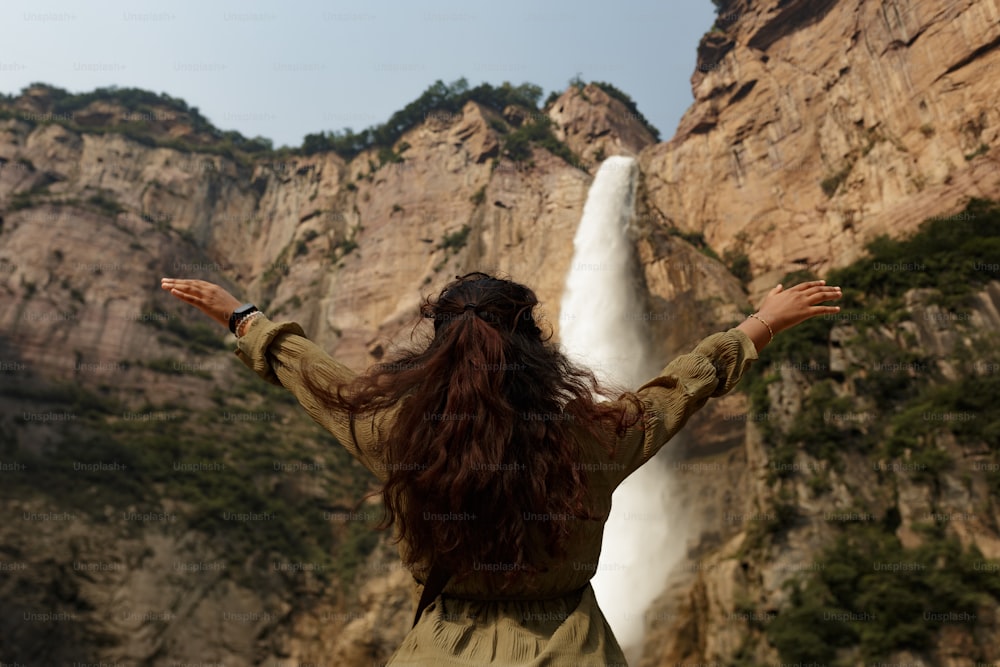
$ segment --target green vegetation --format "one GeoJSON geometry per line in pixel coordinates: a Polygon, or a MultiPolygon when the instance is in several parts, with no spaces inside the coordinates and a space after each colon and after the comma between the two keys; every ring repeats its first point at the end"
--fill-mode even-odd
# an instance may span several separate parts
{"type": "Polygon", "coordinates": [[[470,195],[470,201],[476,206],[483,204],[485,200],[486,185],[484,185],[476,191],[471,197],[470,195]]]}
{"type": "Polygon", "coordinates": [[[749,283],[752,279],[752,275],[749,257],[746,251],[749,242],[749,238],[746,232],[740,232],[736,237],[736,244],[724,252],[723,260],[729,271],[745,285],[749,283]]]}
{"type": "Polygon", "coordinates": [[[846,179],[853,167],[853,163],[844,167],[828,177],[822,180],[820,185],[824,193],[828,197],[833,197],[846,179]]]}
{"type": "Polygon", "coordinates": [[[955,380],[926,386],[891,419],[891,434],[886,443],[887,453],[891,456],[899,456],[907,449],[915,450],[931,469],[947,469],[948,463],[941,451],[934,446],[935,435],[945,432],[952,434],[960,444],[972,446],[986,443],[994,453],[1000,453],[1000,402],[996,401],[1000,393],[1000,371],[976,372],[976,365],[1000,370],[1000,355],[996,342],[992,344],[980,343],[980,359],[974,364],[960,364],[961,373],[955,380]]]}
{"type": "MultiPolygon", "coordinates": [[[[285,587],[304,574],[274,571],[273,562],[304,564],[313,577],[330,584],[351,585],[357,569],[380,538],[373,529],[382,511],[377,507],[359,513],[357,503],[370,486],[370,479],[333,437],[302,414],[290,392],[257,379],[239,363],[232,361],[245,376],[245,382],[217,385],[211,402],[132,407],[76,384],[47,384],[31,379],[17,384],[0,383],[0,395],[42,409],[75,415],[73,421],[46,424],[47,450],[39,451],[33,425],[19,420],[0,420],[3,453],[27,466],[0,490],[5,498],[45,498],[45,505],[71,509],[93,523],[123,527],[129,534],[144,530],[201,531],[206,547],[229,565],[222,575],[251,587],[278,576],[285,587]],[[127,513],[163,517],[151,520],[129,520],[127,513]],[[318,483],[325,493],[305,491],[318,483]]],[[[151,359],[142,364],[160,372],[177,372],[175,360],[151,359]]]]}
{"type": "Polygon", "coordinates": [[[353,239],[346,239],[334,245],[333,249],[335,253],[339,250],[340,253],[339,258],[349,254],[359,247],[359,244],[353,239]]]}
{"type": "Polygon", "coordinates": [[[727,251],[724,255],[724,260],[730,272],[744,284],[749,283],[752,279],[752,275],[749,257],[745,252],[735,252],[727,251]]]}
{"type": "Polygon", "coordinates": [[[36,206],[44,201],[43,197],[49,194],[48,185],[36,185],[30,189],[16,192],[12,194],[7,210],[12,212],[36,206]]]}
{"type": "Polygon", "coordinates": [[[976,289],[997,277],[997,272],[983,269],[1000,263],[1000,205],[986,200],[972,199],[963,211],[950,216],[941,216],[924,221],[914,235],[906,239],[894,240],[884,235],[867,244],[868,257],[849,266],[832,272],[826,279],[831,283],[844,286],[844,309],[864,308],[871,311],[876,304],[891,310],[899,310],[903,293],[912,288],[930,288],[938,291],[937,304],[947,309],[962,308],[976,289]]]}
{"type": "MultiPolygon", "coordinates": [[[[223,350],[229,350],[229,347],[220,336],[218,328],[205,322],[199,321],[193,322],[171,313],[167,313],[165,317],[150,317],[142,319],[142,323],[146,324],[162,331],[174,334],[178,340],[183,341],[190,350],[199,354],[208,354],[223,350]]],[[[161,341],[170,344],[177,344],[174,340],[167,337],[161,337],[161,341]]],[[[147,307],[143,312],[156,314],[153,308],[147,307]]]]}
{"type": "Polygon", "coordinates": [[[629,113],[631,118],[638,120],[646,130],[650,132],[656,141],[660,140],[660,131],[648,121],[644,115],[639,111],[637,106],[631,97],[610,83],[598,81],[594,81],[593,84],[615,99],[623,103],[629,113]]]}
{"type": "MultiPolygon", "coordinates": [[[[1000,208],[994,203],[973,199],[959,215],[926,220],[912,237],[898,240],[880,237],[867,246],[868,256],[828,275],[827,282],[845,287],[840,315],[812,319],[778,335],[743,381],[754,414],[772,415],[768,387],[791,370],[807,383],[799,410],[786,420],[764,419],[756,423],[769,454],[769,481],[775,490],[774,519],[750,527],[743,554],[761,556],[797,523],[789,478],[799,477],[816,496],[830,492],[832,473],[841,473],[838,483],[852,484],[844,474],[844,457],[854,455],[880,471],[893,464],[914,483],[928,486],[932,505],[937,503],[945,484],[954,484],[958,465],[970,470],[970,463],[957,461],[944,445],[953,439],[967,452],[979,452],[991,466],[981,473],[995,495],[1000,489],[1000,474],[991,470],[1000,456],[1000,336],[973,330],[967,318],[947,310],[965,306],[974,291],[996,277],[996,257],[1000,256],[1000,208]],[[947,359],[955,373],[942,375],[936,362],[919,349],[917,338],[896,325],[914,317],[902,296],[912,288],[927,289],[922,301],[944,308],[949,325],[962,331],[947,359]],[[843,342],[844,368],[830,369],[832,327],[851,324],[858,335],[843,342]]],[[[881,498],[891,503],[874,510],[862,502],[846,511],[873,515],[872,520],[837,521],[836,539],[824,549],[817,570],[789,581],[789,599],[776,618],[765,626],[766,639],[778,650],[783,662],[840,664],[838,650],[853,647],[865,661],[878,660],[901,648],[919,651],[934,645],[942,621],[929,612],[976,612],[981,604],[994,605],[1000,596],[1000,580],[975,548],[965,550],[946,530],[946,522],[929,513],[920,546],[905,549],[894,534],[902,519],[894,503],[897,474],[880,472],[881,498]],[[909,569],[887,571],[874,568],[873,563],[908,563],[909,569]]],[[[803,272],[784,277],[781,284],[790,285],[815,277],[803,272]]],[[[962,474],[965,485],[972,485],[970,473],[962,474]]]]}
{"type": "Polygon", "coordinates": [[[976,150],[971,153],[964,156],[967,161],[970,161],[981,155],[986,154],[989,150],[989,146],[984,143],[980,143],[976,150]]]}
{"type": "Polygon", "coordinates": [[[373,148],[391,150],[404,132],[435,114],[445,116],[459,113],[466,102],[473,101],[499,112],[509,105],[518,105],[535,110],[542,91],[538,86],[526,83],[516,86],[506,82],[497,87],[484,83],[471,89],[465,77],[447,85],[439,80],[429,87],[420,97],[392,115],[386,123],[374,126],[356,133],[349,128],[342,131],[322,132],[306,135],[300,151],[307,155],[323,151],[334,151],[346,159],[350,159],[364,151],[373,148]]]}
{"type": "Polygon", "coordinates": [[[465,246],[471,229],[469,225],[465,224],[458,230],[444,235],[441,241],[436,248],[456,252],[465,246]]]}
{"type": "Polygon", "coordinates": [[[576,168],[586,170],[579,158],[566,144],[556,138],[552,129],[553,123],[548,117],[538,116],[534,121],[525,123],[505,136],[501,150],[501,155],[515,162],[529,162],[531,157],[531,146],[536,145],[547,150],[576,168]]]}
{"type": "Polygon", "coordinates": [[[52,102],[51,116],[41,120],[8,111],[5,115],[14,116],[33,123],[56,123],[75,131],[95,134],[112,133],[122,134],[144,145],[176,148],[183,151],[219,154],[234,159],[270,152],[274,149],[271,140],[263,137],[248,139],[238,132],[221,130],[212,125],[199,111],[197,107],[189,107],[183,100],[164,93],[158,94],[137,88],[102,87],[87,93],[74,94],[60,88],[42,83],[33,83],[22,90],[22,94],[29,88],[43,88],[52,102]],[[100,126],[92,125],[81,126],[74,121],[74,115],[96,101],[108,101],[122,106],[127,111],[126,120],[117,124],[100,126]],[[158,122],[187,124],[204,138],[193,141],[166,138],[153,126],[158,122]]]}
{"type": "MultiPolygon", "coordinates": [[[[549,121],[539,112],[538,105],[542,92],[541,87],[528,83],[514,85],[506,81],[497,87],[485,82],[472,88],[464,77],[448,84],[438,80],[416,99],[382,123],[357,132],[349,128],[338,131],[323,131],[307,135],[298,149],[286,148],[274,149],[271,140],[261,137],[248,139],[236,131],[223,131],[213,126],[198,110],[180,99],[136,88],[102,87],[88,93],[72,94],[63,89],[35,82],[27,88],[44,88],[51,107],[37,119],[7,108],[0,109],[0,117],[17,118],[33,124],[57,123],[75,132],[95,134],[114,133],[123,135],[143,145],[173,148],[180,151],[216,154],[247,164],[259,156],[280,157],[293,154],[307,155],[330,150],[349,160],[362,152],[374,149],[377,162],[372,160],[369,175],[383,165],[402,162],[409,145],[398,141],[406,131],[432,117],[450,118],[459,113],[467,102],[473,101],[498,113],[510,106],[525,108],[535,120],[509,133],[505,150],[509,158],[517,162],[530,159],[529,143],[539,145],[576,167],[583,168],[579,158],[552,134],[549,121]],[[124,120],[105,125],[92,124],[80,125],[75,120],[76,114],[97,100],[116,103],[126,110],[124,120]],[[168,138],[163,128],[165,124],[190,126],[193,134],[182,138],[168,138]]],[[[608,82],[593,82],[609,95],[623,103],[631,116],[637,119],[658,139],[660,133],[640,112],[631,97],[608,82]]],[[[494,118],[490,122],[500,134],[508,135],[508,129],[504,121],[494,118]]]]}
{"type": "Polygon", "coordinates": [[[691,244],[703,254],[711,258],[721,262],[723,261],[713,249],[706,242],[703,234],[699,232],[683,232],[674,227],[668,229],[666,232],[672,236],[676,236],[691,244]]]}
{"type": "Polygon", "coordinates": [[[97,208],[101,211],[110,216],[116,216],[125,210],[110,194],[102,193],[97,193],[87,199],[87,203],[97,208]]]}
{"type": "Polygon", "coordinates": [[[159,373],[173,375],[189,375],[203,379],[212,379],[212,375],[206,371],[196,368],[189,368],[177,358],[152,358],[145,360],[141,360],[135,363],[140,366],[144,367],[159,373]]]}
{"type": "Polygon", "coordinates": [[[411,147],[409,143],[404,141],[399,144],[398,149],[394,150],[390,147],[381,147],[378,152],[379,166],[387,164],[395,164],[404,162],[403,153],[411,147]]]}
{"type": "Polygon", "coordinates": [[[457,254],[467,243],[471,228],[468,224],[463,224],[461,228],[453,232],[445,233],[441,241],[436,247],[437,250],[444,250],[444,256],[433,268],[434,273],[439,271],[445,267],[448,261],[452,256],[457,254]]]}
{"type": "Polygon", "coordinates": [[[907,649],[919,651],[931,647],[942,623],[940,614],[946,612],[976,614],[981,603],[1000,596],[1000,579],[988,569],[1000,566],[996,563],[989,564],[975,548],[964,551],[957,539],[945,538],[936,527],[928,527],[922,546],[906,549],[885,525],[866,523],[849,523],[819,558],[815,574],[790,583],[790,606],[766,626],[767,639],[778,649],[783,662],[832,664],[840,647],[858,646],[865,661],[887,657],[892,651],[907,649]]]}

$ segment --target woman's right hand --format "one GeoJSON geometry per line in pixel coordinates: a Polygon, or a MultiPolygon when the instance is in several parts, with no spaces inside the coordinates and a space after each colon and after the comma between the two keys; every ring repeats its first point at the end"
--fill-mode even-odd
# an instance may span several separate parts
{"type": "Polygon", "coordinates": [[[834,314],[840,311],[839,306],[819,305],[842,297],[840,286],[827,286],[823,280],[800,283],[786,290],[779,284],[769,292],[761,303],[756,314],[768,323],[775,335],[812,317],[829,314],[834,314]]]}

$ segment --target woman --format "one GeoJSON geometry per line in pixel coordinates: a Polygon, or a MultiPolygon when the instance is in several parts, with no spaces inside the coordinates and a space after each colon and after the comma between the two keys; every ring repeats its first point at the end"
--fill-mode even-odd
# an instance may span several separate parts
{"type": "Polygon", "coordinates": [[[404,563],[425,586],[414,627],[388,664],[393,665],[626,665],[624,657],[597,604],[589,582],[596,570],[612,492],[628,475],[653,456],[709,398],[729,392],[772,336],[809,318],[839,312],[839,307],[819,305],[841,297],[840,289],[817,281],[771,290],[756,312],[735,328],[704,338],[691,353],[675,358],[655,379],[613,401],[589,371],[573,366],[542,333],[535,320],[536,295],[526,286],[475,272],[456,279],[421,307],[421,315],[434,321],[428,342],[358,376],[307,340],[297,322],[274,323],[215,284],[197,280],[163,279],[162,287],[236,332],[239,358],[262,377],[293,392],[304,408],[381,481],[387,528],[394,525],[404,563]]]}

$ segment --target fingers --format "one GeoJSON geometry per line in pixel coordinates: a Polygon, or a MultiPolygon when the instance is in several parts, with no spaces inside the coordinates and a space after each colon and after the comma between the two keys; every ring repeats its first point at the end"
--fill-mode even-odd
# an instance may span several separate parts
{"type": "Polygon", "coordinates": [[[842,294],[840,287],[830,287],[820,286],[811,288],[805,292],[805,296],[821,301],[841,298],[842,294]]]}
{"type": "Polygon", "coordinates": [[[205,297],[209,295],[210,288],[215,286],[205,281],[194,279],[169,279],[165,278],[161,280],[161,287],[179,295],[183,294],[194,297],[205,297]]]}
{"type": "Polygon", "coordinates": [[[204,299],[197,295],[185,290],[185,289],[175,287],[170,290],[172,295],[187,303],[188,303],[197,307],[206,307],[207,305],[204,299]]]}
{"type": "Polygon", "coordinates": [[[214,285],[211,283],[196,279],[183,279],[161,278],[161,285],[164,289],[168,289],[172,287],[182,288],[188,291],[199,293],[214,285]]]}
{"type": "Polygon", "coordinates": [[[203,297],[203,291],[198,283],[202,283],[205,281],[181,279],[174,279],[162,278],[160,287],[166,290],[179,299],[197,307],[203,307],[207,305],[203,297]]]}
{"type": "Polygon", "coordinates": [[[817,280],[815,281],[808,281],[800,283],[789,289],[793,290],[802,291],[821,286],[825,285],[825,280],[817,280]]]}

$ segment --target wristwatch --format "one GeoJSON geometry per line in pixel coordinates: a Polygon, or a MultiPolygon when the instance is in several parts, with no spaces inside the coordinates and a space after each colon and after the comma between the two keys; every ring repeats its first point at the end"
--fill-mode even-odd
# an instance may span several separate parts
{"type": "Polygon", "coordinates": [[[235,334],[237,325],[243,318],[254,312],[258,311],[258,308],[254,305],[250,303],[245,303],[234,310],[229,319],[229,328],[231,332],[235,334]]]}

